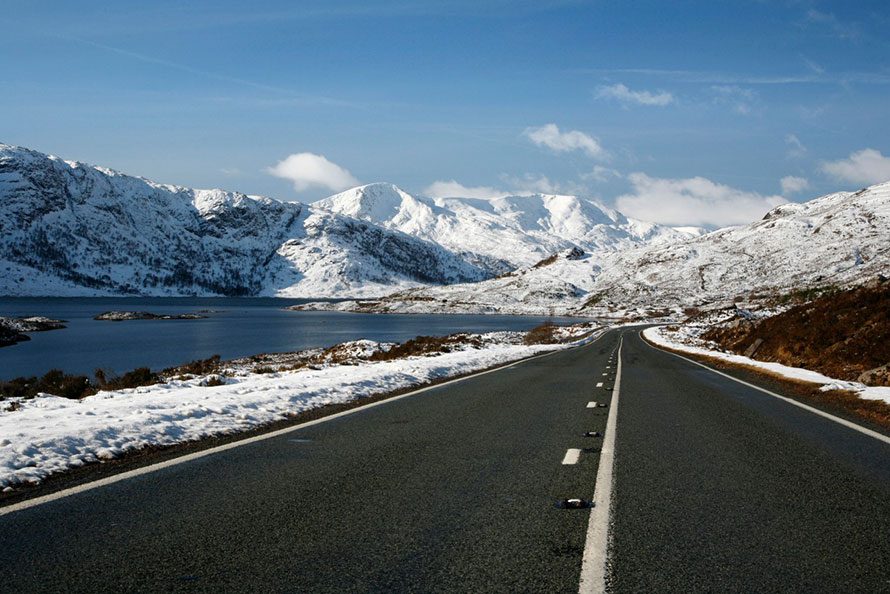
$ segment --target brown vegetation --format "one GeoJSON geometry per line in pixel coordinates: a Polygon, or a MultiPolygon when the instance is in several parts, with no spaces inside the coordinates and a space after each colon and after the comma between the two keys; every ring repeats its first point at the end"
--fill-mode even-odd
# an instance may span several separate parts
{"type": "Polygon", "coordinates": [[[529,331],[523,339],[523,343],[527,345],[544,344],[549,344],[557,342],[556,333],[559,327],[549,322],[545,322],[529,331]]]}
{"type": "Polygon", "coordinates": [[[368,360],[374,361],[385,361],[412,356],[455,351],[464,346],[482,347],[482,340],[477,336],[460,333],[443,337],[427,336],[418,336],[403,343],[394,346],[388,350],[375,352],[368,360]]]}
{"type": "Polygon", "coordinates": [[[763,361],[775,361],[789,366],[810,369],[838,379],[867,382],[873,385],[890,385],[888,373],[875,370],[890,363],[890,281],[874,281],[862,287],[844,291],[825,290],[819,289],[821,296],[810,302],[793,308],[781,314],[758,321],[744,322],[710,330],[703,337],[739,354],[744,354],[763,361]]]}

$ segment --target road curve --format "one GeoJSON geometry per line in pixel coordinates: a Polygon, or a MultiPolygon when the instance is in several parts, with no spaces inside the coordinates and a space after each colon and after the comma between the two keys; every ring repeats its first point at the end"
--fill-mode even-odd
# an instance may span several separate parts
{"type": "Polygon", "coordinates": [[[890,445],[652,347],[633,334],[626,337],[623,346],[624,372],[620,399],[609,585],[614,592],[890,592],[890,445]]]}
{"type": "Polygon", "coordinates": [[[498,372],[470,378],[317,425],[33,507],[0,516],[0,566],[4,567],[0,589],[12,592],[112,592],[145,591],[202,592],[469,592],[577,592],[589,511],[558,508],[560,498],[592,496],[601,439],[583,433],[604,430],[607,408],[586,408],[590,400],[608,402],[612,372],[606,368],[618,345],[618,334],[613,331],[587,346],[533,359],[498,372]],[[562,464],[569,450],[578,450],[575,464],[562,464]]]}
{"type": "Polygon", "coordinates": [[[246,592],[578,592],[590,511],[559,509],[560,498],[592,496],[603,438],[583,436],[587,432],[604,433],[610,408],[590,407],[590,402],[610,403],[620,339],[622,367],[617,421],[606,585],[613,592],[890,592],[890,445],[645,344],[634,327],[611,331],[591,345],[524,362],[504,370],[467,379],[326,422],[30,508],[0,516],[0,592],[246,592]]]}

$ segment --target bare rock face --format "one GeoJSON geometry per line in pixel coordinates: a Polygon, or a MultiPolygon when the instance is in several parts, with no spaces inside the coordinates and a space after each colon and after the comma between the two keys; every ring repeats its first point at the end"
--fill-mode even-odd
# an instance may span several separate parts
{"type": "Polygon", "coordinates": [[[890,363],[864,372],[856,379],[861,383],[871,386],[890,386],[890,363]]]}

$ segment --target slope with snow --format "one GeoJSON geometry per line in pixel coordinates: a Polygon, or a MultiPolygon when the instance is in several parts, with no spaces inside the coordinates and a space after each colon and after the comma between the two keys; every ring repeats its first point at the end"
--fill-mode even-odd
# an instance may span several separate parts
{"type": "Polygon", "coordinates": [[[337,307],[390,312],[487,312],[572,315],[602,315],[638,312],[653,308],[681,308],[734,299],[754,293],[779,293],[815,286],[854,284],[878,275],[890,275],[890,182],[857,191],[836,193],[801,204],[787,204],[773,209],[760,221],[744,226],[723,229],[698,237],[666,245],[652,245],[612,252],[572,256],[571,251],[500,277],[476,283],[408,290],[364,306],[344,304],[337,307]]]}
{"type": "Polygon", "coordinates": [[[671,243],[700,234],[699,230],[681,230],[627,218],[620,213],[594,201],[575,196],[538,194],[488,199],[460,198],[429,198],[413,196],[391,184],[375,183],[352,189],[314,203],[318,207],[400,231],[439,244],[496,273],[503,273],[516,268],[531,265],[561,250],[577,248],[595,255],[645,245],[671,243]]]}
{"type": "Polygon", "coordinates": [[[99,167],[64,160],[22,148],[0,144],[0,294],[7,295],[92,295],[115,294],[169,295],[273,295],[302,297],[373,296],[412,286],[482,280],[488,274],[439,246],[411,236],[306,205],[218,190],[200,190],[160,184],[99,167]]]}

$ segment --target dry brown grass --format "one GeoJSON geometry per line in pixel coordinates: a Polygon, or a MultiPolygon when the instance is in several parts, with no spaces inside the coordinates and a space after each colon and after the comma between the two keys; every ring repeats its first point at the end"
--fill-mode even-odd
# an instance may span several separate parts
{"type": "MultiPolygon", "coordinates": [[[[742,324],[736,327],[714,328],[702,337],[741,355],[758,339],[764,340],[754,355],[757,360],[778,362],[789,366],[810,369],[838,379],[856,381],[863,372],[882,366],[890,362],[890,282],[879,282],[868,286],[840,292],[830,292],[808,303],[797,306],[781,314],[753,323],[742,324]]],[[[887,375],[876,375],[871,385],[890,385],[887,375]]]]}
{"type": "Polygon", "coordinates": [[[549,322],[545,322],[529,331],[524,338],[522,342],[526,345],[547,344],[558,342],[556,335],[555,335],[559,327],[549,322]]]}

